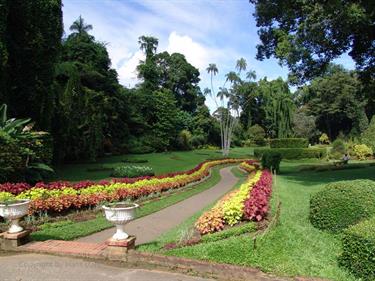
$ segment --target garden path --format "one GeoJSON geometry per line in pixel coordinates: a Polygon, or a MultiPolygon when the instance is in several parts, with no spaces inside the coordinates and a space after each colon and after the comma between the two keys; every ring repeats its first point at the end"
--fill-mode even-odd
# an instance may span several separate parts
{"type": "Polygon", "coordinates": [[[119,267],[103,264],[98,262],[82,260],[74,258],[35,254],[18,254],[11,256],[0,256],[1,271],[0,280],[5,281],[23,280],[24,281],[38,281],[42,280],[51,281],[101,281],[105,280],[112,281],[151,281],[210,281],[206,279],[179,274],[153,270],[135,269],[119,267]]]}
{"type": "MultiPolygon", "coordinates": [[[[137,239],[136,242],[137,245],[147,243],[152,241],[162,234],[173,228],[181,223],[209,204],[214,202],[220,198],[232,188],[238,180],[231,172],[232,167],[226,167],[220,170],[221,179],[219,183],[208,189],[185,200],[149,215],[132,221],[125,226],[125,231],[131,235],[135,235],[137,239]]],[[[79,239],[76,241],[95,243],[101,243],[110,238],[114,233],[116,229],[112,228],[79,239]]]]}

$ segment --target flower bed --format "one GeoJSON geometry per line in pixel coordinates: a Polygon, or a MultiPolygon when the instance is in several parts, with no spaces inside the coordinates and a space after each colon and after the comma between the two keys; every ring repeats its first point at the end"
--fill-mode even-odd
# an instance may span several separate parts
{"type": "Polygon", "coordinates": [[[248,172],[252,173],[248,178],[246,182],[241,185],[240,188],[226,195],[210,210],[204,213],[197,221],[195,225],[196,228],[202,235],[222,230],[226,224],[232,226],[238,223],[243,219],[254,220],[258,221],[264,218],[268,211],[272,185],[272,174],[267,170],[259,171],[256,167],[251,165],[252,162],[244,162],[239,166],[248,172]]]}
{"type": "Polygon", "coordinates": [[[224,164],[237,163],[244,160],[236,159],[219,159],[221,160],[207,161],[202,163],[189,171],[172,173],[158,176],[147,176],[135,178],[127,178],[107,180],[97,182],[87,181],[83,181],[76,183],[65,182],[39,183],[33,187],[24,183],[11,184],[9,183],[0,185],[0,201],[12,199],[31,199],[30,213],[41,211],[58,212],[64,211],[70,209],[78,209],[91,206],[95,206],[104,201],[113,201],[127,199],[134,199],[154,193],[162,192],[171,189],[182,187],[186,185],[200,180],[208,176],[210,168],[215,166],[224,164]]]}

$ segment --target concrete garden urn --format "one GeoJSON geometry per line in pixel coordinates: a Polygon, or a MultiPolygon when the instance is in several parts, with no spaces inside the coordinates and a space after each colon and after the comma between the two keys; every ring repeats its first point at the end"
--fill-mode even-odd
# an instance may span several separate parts
{"type": "Polygon", "coordinates": [[[5,218],[6,219],[11,221],[11,224],[8,233],[12,234],[14,233],[18,233],[23,231],[23,229],[19,224],[19,220],[27,214],[30,203],[30,199],[24,199],[20,200],[17,200],[9,202],[0,202],[0,216],[5,218]]]}
{"type": "Polygon", "coordinates": [[[127,223],[135,218],[135,211],[140,205],[133,203],[118,202],[120,203],[113,203],[103,206],[104,211],[106,219],[116,225],[116,233],[112,236],[112,240],[118,241],[127,239],[130,236],[124,231],[124,227],[127,223]]]}

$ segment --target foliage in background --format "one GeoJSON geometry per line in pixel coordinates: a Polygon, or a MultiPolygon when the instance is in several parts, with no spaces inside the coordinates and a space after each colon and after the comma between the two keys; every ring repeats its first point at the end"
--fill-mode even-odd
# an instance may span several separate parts
{"type": "Polygon", "coordinates": [[[342,159],[345,153],[346,155],[347,151],[347,148],[345,142],[341,139],[337,139],[332,143],[332,147],[329,153],[330,158],[337,159],[342,159]]]}
{"type": "Polygon", "coordinates": [[[255,5],[255,11],[254,15],[259,29],[258,33],[261,42],[257,47],[257,58],[261,60],[275,56],[282,65],[287,65],[291,71],[292,81],[299,84],[325,72],[331,61],[346,53],[356,62],[357,69],[363,72],[363,77],[374,77],[375,64],[374,55],[375,49],[374,42],[373,23],[375,18],[374,7],[369,1],[354,1],[348,3],[344,1],[326,2],[299,1],[292,4],[284,1],[258,0],[249,1],[255,5]]]}
{"type": "Polygon", "coordinates": [[[357,144],[359,145],[354,145],[353,150],[354,153],[357,159],[361,160],[365,160],[373,156],[373,151],[371,148],[364,144],[357,144]]]}
{"type": "Polygon", "coordinates": [[[270,147],[273,148],[307,148],[308,146],[308,140],[305,138],[280,138],[278,139],[271,139],[270,142],[270,147]]]}
{"type": "Polygon", "coordinates": [[[250,141],[249,146],[254,145],[258,145],[260,146],[265,145],[265,139],[266,135],[265,131],[260,125],[256,124],[252,126],[247,130],[247,133],[249,141],[250,141]]]}
{"type": "Polygon", "coordinates": [[[361,138],[361,142],[365,144],[371,148],[374,153],[375,149],[375,114],[372,118],[370,123],[367,129],[362,133],[361,138]]]}
{"type": "Polygon", "coordinates": [[[326,148],[276,148],[272,149],[268,148],[255,148],[254,151],[254,156],[258,158],[261,158],[264,153],[271,152],[280,153],[283,159],[307,159],[312,158],[321,159],[326,157],[327,156],[327,152],[326,148]]]}

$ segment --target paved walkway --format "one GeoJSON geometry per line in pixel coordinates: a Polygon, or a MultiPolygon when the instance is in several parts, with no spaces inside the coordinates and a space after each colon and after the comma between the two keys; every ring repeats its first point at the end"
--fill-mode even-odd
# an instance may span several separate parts
{"type": "MultiPolygon", "coordinates": [[[[231,167],[227,167],[220,170],[221,178],[220,182],[211,188],[189,198],[176,204],[149,215],[130,222],[126,225],[125,229],[128,233],[137,237],[136,244],[141,244],[150,242],[154,240],[159,236],[178,225],[211,203],[214,202],[220,198],[230,190],[238,180],[231,172],[231,167]]],[[[112,228],[79,239],[76,241],[94,243],[101,243],[110,238],[114,233],[116,229],[112,228]]]]}
{"type": "Polygon", "coordinates": [[[58,281],[148,281],[209,281],[209,279],[200,278],[178,274],[152,270],[134,269],[122,268],[89,261],[72,258],[51,256],[47,255],[31,254],[22,254],[10,256],[0,256],[0,280],[5,281],[58,281]]]}

